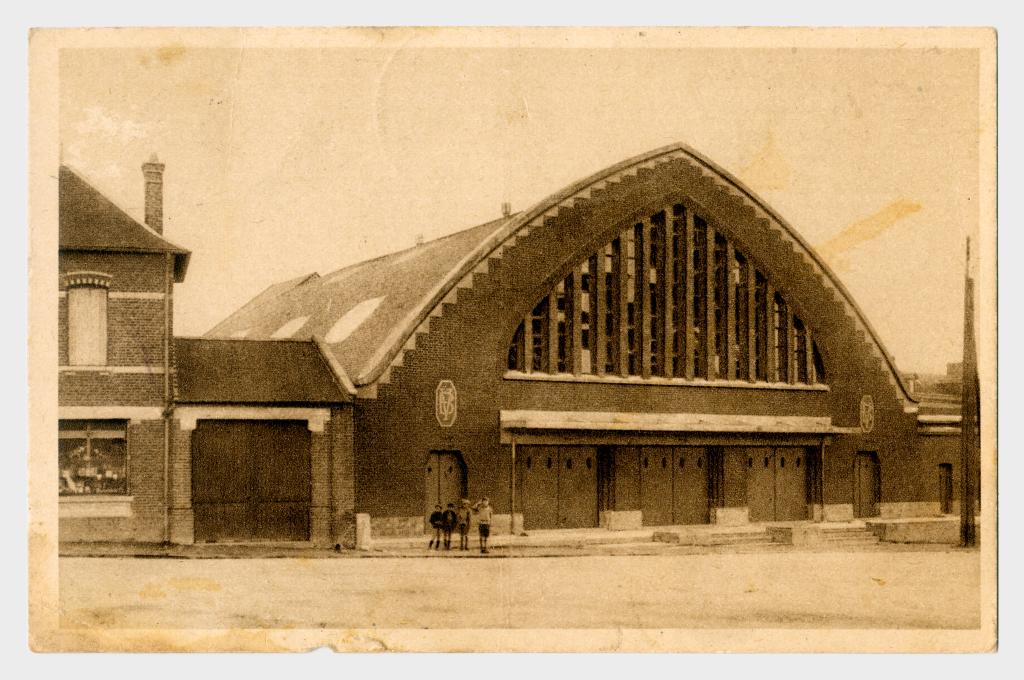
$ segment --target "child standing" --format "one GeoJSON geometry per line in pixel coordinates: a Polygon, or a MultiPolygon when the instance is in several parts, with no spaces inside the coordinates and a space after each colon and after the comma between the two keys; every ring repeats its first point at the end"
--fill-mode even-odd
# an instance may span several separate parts
{"type": "Polygon", "coordinates": [[[452,503],[448,503],[446,508],[442,516],[442,526],[444,541],[444,546],[446,550],[450,550],[451,538],[452,532],[456,525],[457,521],[457,514],[452,503]]]}
{"type": "Polygon", "coordinates": [[[461,505],[457,514],[457,525],[460,536],[460,550],[468,550],[468,536],[471,519],[471,509],[468,499],[462,499],[461,505]]]}
{"type": "Polygon", "coordinates": [[[433,537],[428,545],[428,550],[432,548],[436,550],[440,548],[443,517],[440,505],[438,503],[429,518],[429,523],[433,530],[433,537]]]}
{"type": "Polygon", "coordinates": [[[490,505],[488,497],[483,497],[478,503],[473,506],[473,510],[477,513],[477,517],[480,547],[480,552],[486,554],[489,552],[487,546],[490,530],[490,525],[493,511],[490,505]]]}

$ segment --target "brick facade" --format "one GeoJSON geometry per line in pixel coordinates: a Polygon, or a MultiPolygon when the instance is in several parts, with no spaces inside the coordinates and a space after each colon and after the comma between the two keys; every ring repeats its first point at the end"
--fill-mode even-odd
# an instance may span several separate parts
{"type": "Polygon", "coordinates": [[[471,497],[490,496],[498,513],[509,512],[510,450],[500,443],[498,411],[515,409],[830,416],[835,427],[858,428],[861,396],[873,395],[876,425],[870,434],[834,434],[824,454],[824,504],[851,505],[853,456],[860,450],[877,451],[882,471],[882,498],[927,495],[926,485],[915,477],[916,414],[905,412],[906,404],[883,364],[834,292],[825,287],[786,239],[735,196],[708,181],[694,168],[668,164],[609,185],[597,199],[562,209],[498,257],[489,259],[486,273],[473,273],[472,287],[458,289],[455,303],[443,303],[441,317],[429,319],[429,332],[417,335],[415,345],[377,388],[375,398],[360,399],[356,408],[356,509],[376,517],[416,517],[424,512],[423,467],[430,450],[460,450],[468,468],[468,492],[471,497]],[[564,382],[504,379],[506,352],[514,330],[534,304],[577,263],[608,241],[624,227],[684,198],[697,205],[717,229],[745,251],[812,329],[825,365],[828,390],[564,382]],[[440,428],[434,416],[434,390],[441,379],[453,380],[459,395],[458,419],[452,428],[440,428]]]}

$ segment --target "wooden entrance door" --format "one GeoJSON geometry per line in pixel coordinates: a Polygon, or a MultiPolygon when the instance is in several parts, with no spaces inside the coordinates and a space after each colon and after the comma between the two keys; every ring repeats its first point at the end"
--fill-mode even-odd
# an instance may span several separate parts
{"type": "Polygon", "coordinates": [[[192,482],[195,541],[202,542],[253,540],[308,540],[311,493],[310,436],[305,421],[199,421],[193,436],[192,459],[192,482]]]}
{"type": "Polygon", "coordinates": [[[427,518],[434,511],[435,505],[441,505],[442,509],[446,508],[448,503],[453,503],[457,508],[466,491],[465,468],[460,451],[433,451],[428,456],[425,473],[425,509],[427,518]]]}
{"type": "Polygon", "coordinates": [[[878,515],[878,503],[880,499],[880,485],[878,461],[876,452],[858,452],[855,457],[854,472],[854,513],[856,517],[871,517],[878,515]]]}
{"type": "Polygon", "coordinates": [[[747,499],[750,521],[754,522],[775,521],[775,472],[774,451],[769,448],[756,447],[747,449],[747,499]]]}
{"type": "Polygon", "coordinates": [[[672,449],[673,455],[673,524],[702,524],[709,522],[708,487],[708,461],[707,450],[703,447],[676,447],[672,449]]]}
{"type": "Polygon", "coordinates": [[[558,528],[558,483],[559,463],[558,448],[551,446],[521,446],[516,453],[521,472],[521,501],[525,530],[558,528]]]}
{"type": "Polygon", "coordinates": [[[519,470],[520,499],[525,529],[581,528],[598,526],[598,452],[595,447],[579,446],[542,446],[524,445],[517,449],[517,466],[519,470]]]}
{"type": "Polygon", "coordinates": [[[592,447],[568,447],[559,447],[558,516],[560,528],[577,528],[596,527],[598,518],[596,449],[592,447]]]}
{"type": "Polygon", "coordinates": [[[803,520],[807,518],[806,452],[804,448],[787,447],[774,449],[775,467],[775,521],[781,521],[803,520]]]}
{"type": "Polygon", "coordinates": [[[643,525],[660,526],[673,524],[673,467],[674,449],[670,447],[640,447],[640,494],[643,525]]]}
{"type": "Polygon", "coordinates": [[[791,521],[807,519],[807,450],[801,447],[790,447],[768,448],[757,447],[747,449],[747,498],[750,520],[754,522],[777,521],[791,521]]]}
{"type": "Polygon", "coordinates": [[[940,512],[943,514],[950,514],[952,510],[953,487],[952,464],[940,464],[938,473],[939,477],[938,481],[939,487],[939,500],[940,512]]]}

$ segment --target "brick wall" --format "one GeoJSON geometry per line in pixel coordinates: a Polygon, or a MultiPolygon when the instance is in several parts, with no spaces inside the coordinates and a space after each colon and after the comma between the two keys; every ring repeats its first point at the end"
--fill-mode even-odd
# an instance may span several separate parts
{"type": "Polygon", "coordinates": [[[108,517],[62,518],[59,522],[59,540],[64,541],[131,541],[158,542],[163,540],[164,507],[163,460],[163,446],[164,426],[162,420],[147,420],[128,424],[127,443],[129,462],[129,495],[132,499],[130,517],[108,517]]]}
{"type": "MultiPolygon", "coordinates": [[[[107,363],[109,367],[148,367],[162,371],[164,359],[164,301],[160,299],[127,299],[111,296],[107,303],[107,328],[108,340],[107,363]]],[[[59,377],[58,395],[61,405],[162,405],[164,401],[164,378],[162,374],[124,373],[114,371],[87,371],[70,369],[62,371],[59,377]]],[[[59,285],[63,290],[63,273],[83,270],[103,272],[111,276],[110,293],[164,293],[166,260],[162,254],[123,254],[65,251],[60,253],[59,266],[61,277],[59,285]]],[[[58,363],[66,367],[68,360],[67,337],[67,296],[60,298],[58,309],[58,363]]]]}
{"type": "MultiPolygon", "coordinates": [[[[70,368],[61,371],[58,378],[58,397],[60,406],[163,406],[165,401],[163,368],[164,360],[164,299],[122,298],[121,293],[164,293],[166,260],[163,254],[99,253],[61,251],[59,259],[59,289],[64,290],[63,274],[76,271],[99,271],[111,276],[107,312],[107,370],[85,370],[70,368]],[[154,373],[135,372],[146,366],[154,373]],[[117,367],[131,367],[132,372],[119,371],[117,367]]],[[[129,484],[132,500],[130,517],[99,517],[65,518],[60,521],[60,539],[70,541],[162,541],[164,537],[164,427],[162,419],[128,424],[129,484]]],[[[58,300],[58,366],[68,366],[67,332],[67,295],[58,300]]]]}
{"type": "Polygon", "coordinates": [[[164,378],[162,374],[144,374],[70,370],[61,372],[58,381],[58,393],[60,406],[92,406],[117,405],[162,406],[164,397],[164,378]]]}
{"type": "Polygon", "coordinates": [[[430,319],[430,332],[417,337],[415,349],[404,354],[403,366],[392,368],[389,382],[380,384],[376,399],[359,400],[356,409],[356,510],[376,516],[415,516],[424,512],[423,468],[430,449],[459,449],[468,465],[468,492],[473,498],[488,494],[494,501],[496,512],[508,512],[509,454],[499,441],[499,409],[606,410],[831,416],[836,426],[858,426],[861,395],[873,394],[876,411],[874,433],[863,436],[838,436],[825,456],[826,502],[851,503],[850,452],[864,446],[875,447],[884,463],[911,457],[915,435],[915,416],[907,413],[879,358],[875,357],[834,293],[825,289],[787,243],[735,197],[725,196],[692,170],[668,165],[608,187],[598,199],[562,211],[490,263],[489,273],[474,275],[472,289],[459,289],[456,304],[444,304],[442,317],[430,319]],[[611,384],[591,384],[504,380],[506,351],[513,332],[529,309],[576,264],[636,219],[652,214],[686,194],[721,232],[745,251],[811,328],[825,363],[830,392],[611,384]],[[458,390],[459,416],[453,428],[441,428],[434,418],[434,391],[440,379],[453,379],[458,390]]]}
{"type": "Polygon", "coordinates": [[[330,490],[331,496],[331,531],[335,543],[347,548],[353,548],[355,544],[355,504],[356,490],[353,433],[353,411],[351,405],[332,409],[331,419],[325,431],[330,436],[331,442],[330,490]]]}
{"type": "Polygon", "coordinates": [[[60,289],[64,290],[63,275],[76,271],[96,271],[105,273],[111,276],[110,290],[120,292],[164,292],[164,269],[166,256],[162,254],[105,253],[84,251],[61,251],[59,261],[60,289]]]}

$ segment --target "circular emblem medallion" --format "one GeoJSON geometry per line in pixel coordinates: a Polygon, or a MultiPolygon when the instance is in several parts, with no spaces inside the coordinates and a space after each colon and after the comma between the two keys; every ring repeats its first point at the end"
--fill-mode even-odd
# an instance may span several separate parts
{"type": "Polygon", "coordinates": [[[435,413],[437,421],[441,427],[451,427],[455,422],[457,415],[457,392],[454,383],[450,380],[441,380],[438,384],[435,393],[435,413]]]}
{"type": "Polygon", "coordinates": [[[861,428],[864,433],[869,433],[873,430],[874,424],[874,407],[872,395],[863,395],[860,404],[860,424],[861,428]]]}

